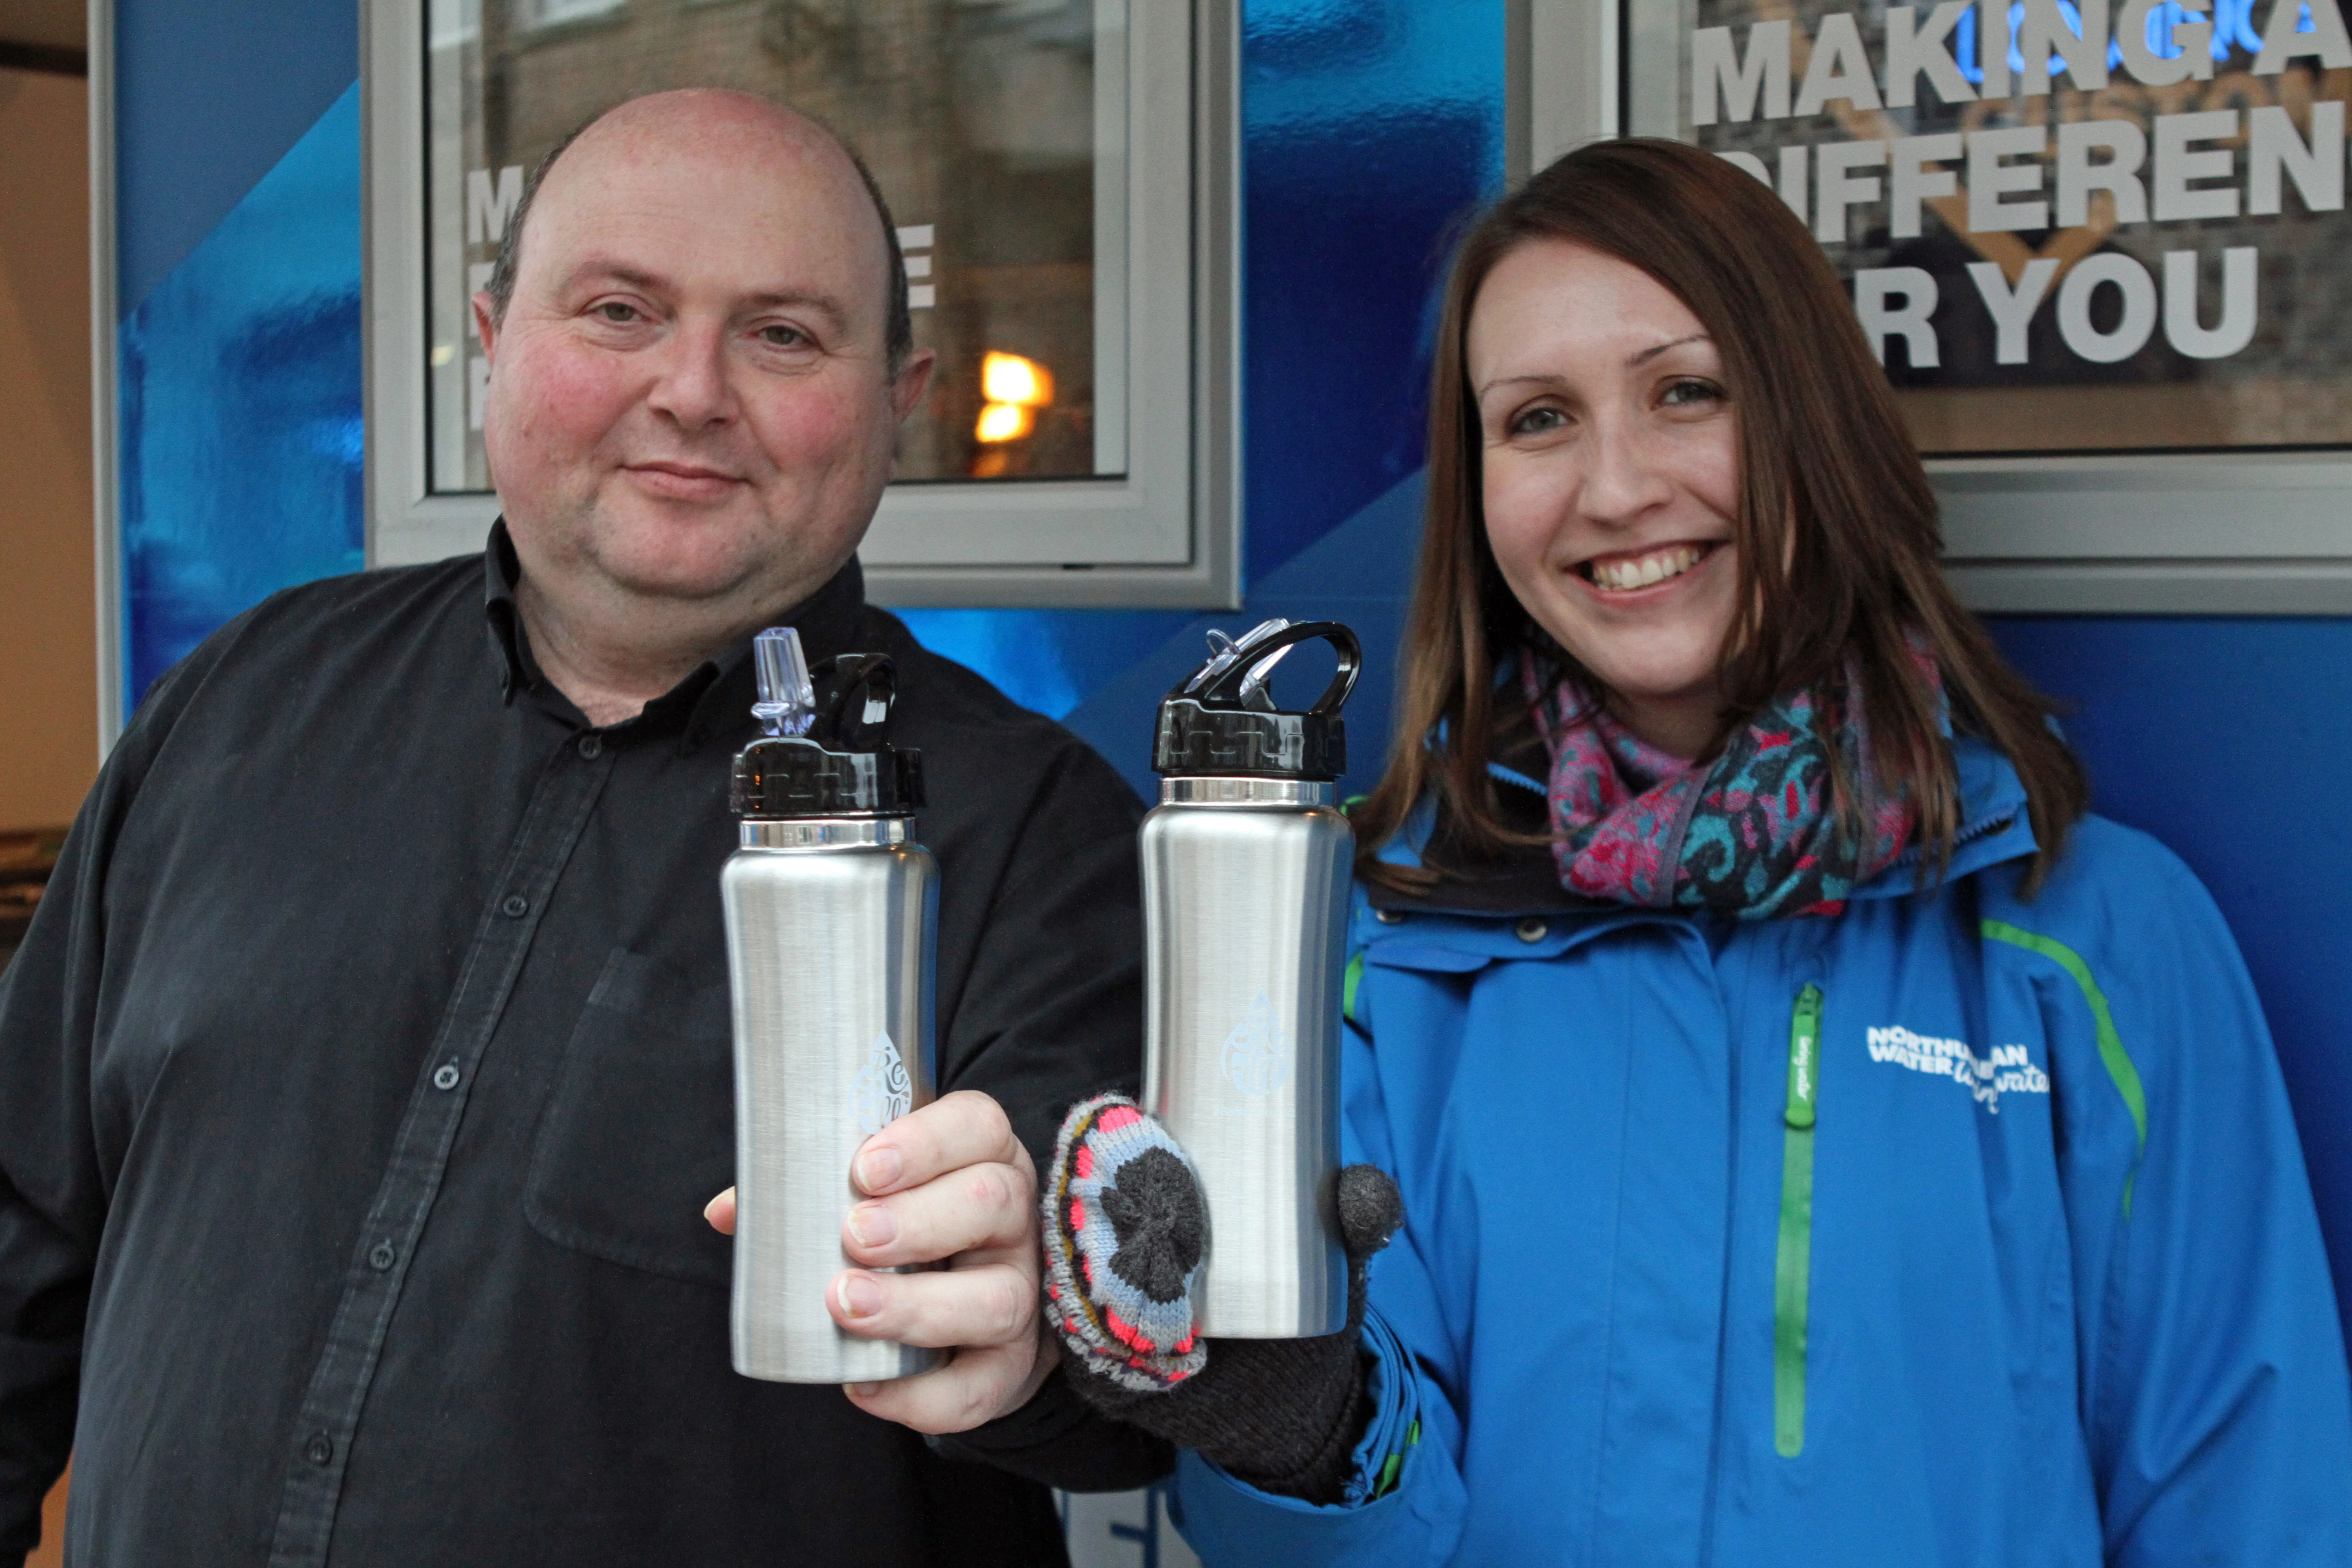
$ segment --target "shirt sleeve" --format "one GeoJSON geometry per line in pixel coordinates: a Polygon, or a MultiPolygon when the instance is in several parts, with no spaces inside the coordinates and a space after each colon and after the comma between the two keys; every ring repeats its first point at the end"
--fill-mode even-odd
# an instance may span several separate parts
{"type": "Polygon", "coordinates": [[[2186,867],[2150,839],[2093,821],[2080,847],[2111,871],[2070,889],[2064,868],[2042,898],[1986,926],[1989,952],[2001,949],[2030,975],[2048,1023],[2062,1122],[2060,1174],[2075,1247],[2074,1278],[2083,1405],[2109,1563],[2126,1568],[2214,1563],[2282,1568],[2352,1562],[2352,1403],[2340,1323],[2295,1126],[2269,1032],[2239,952],[2210,897],[2186,867]]]}
{"type": "Polygon", "coordinates": [[[110,857],[148,773],[188,702],[257,611],[248,611],[158,679],[117,744],[71,828],[22,944],[0,978],[0,1563],[11,1563],[37,1544],[43,1500],[67,1465],[72,1443],[86,1314],[113,1172],[94,1133],[90,1095],[92,1047],[102,1006],[110,857]]]}
{"type": "Polygon", "coordinates": [[[105,1206],[88,1111],[89,1037],[102,930],[92,891],[104,788],[82,810],[21,946],[0,982],[0,1563],[13,1563],[37,1544],[42,1501],[66,1464],[74,1426],[83,1322],[105,1206]]]}
{"type": "MultiPolygon", "coordinates": [[[[940,999],[941,1089],[977,1089],[998,1100],[1039,1169],[1044,1168],[1066,1107],[1109,1089],[1131,1095],[1139,1090],[1142,1006],[1139,867],[1135,845],[1140,805],[1108,764],[1074,738],[1067,738],[1025,797],[1001,802],[997,807],[1021,825],[978,931],[977,945],[958,995],[940,999]]],[[[1097,1413],[1056,1372],[1023,1409],[933,1446],[949,1458],[981,1460],[1024,1478],[1075,1491],[1120,1490],[1146,1485],[1166,1475],[1173,1456],[1167,1444],[1097,1413]]]]}
{"type": "Polygon", "coordinates": [[[1404,1226],[1371,1263],[1362,1345],[1374,1363],[1369,1386],[1373,1407],[1346,1502],[1319,1506],[1250,1488],[1191,1450],[1180,1454],[1171,1497],[1171,1516],[1203,1561],[1226,1568],[1280,1568],[1308,1562],[1328,1568],[1421,1568],[1451,1561],[1462,1532],[1468,1502],[1459,1467],[1464,1441],[1443,1304],[1412,1224],[1416,1207],[1412,1175],[1396,1158],[1371,1040],[1360,963],[1351,962],[1345,989],[1348,1017],[1343,1025],[1344,1159],[1377,1164],[1398,1181],[1405,1212],[1404,1226]]]}

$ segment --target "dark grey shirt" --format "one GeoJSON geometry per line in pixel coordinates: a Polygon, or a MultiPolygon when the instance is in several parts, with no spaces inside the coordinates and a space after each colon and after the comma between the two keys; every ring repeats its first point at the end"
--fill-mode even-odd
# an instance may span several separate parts
{"type": "MultiPolygon", "coordinates": [[[[536,669],[513,606],[514,558],[500,531],[488,556],[329,581],[282,593],[225,628],[158,683],[109,762],[0,993],[0,1562],[30,1547],[42,1492],[74,1451],[69,1551],[84,1565],[1057,1563],[1059,1532],[1042,1486],[941,1452],[824,1388],[764,1384],[731,1372],[727,1333],[730,1245],[700,1215],[732,1174],[732,1088],[719,871],[735,839],[727,798],[731,754],[752,736],[748,650],[736,648],[623,724],[595,729],[536,669]]],[[[1096,753],[865,605],[855,563],[805,605],[783,612],[816,660],[850,649],[889,652],[902,672],[893,739],[923,751],[931,803],[917,826],[941,868],[938,998],[940,1086],[991,1092],[1042,1163],[1062,1107],[1100,1088],[1134,1084],[1140,1048],[1135,798],[1096,753]]],[[[1137,1484],[1168,1456],[1087,1415],[1055,1377],[1033,1405],[978,1437],[1013,1468],[1079,1487],[1137,1484]]]]}

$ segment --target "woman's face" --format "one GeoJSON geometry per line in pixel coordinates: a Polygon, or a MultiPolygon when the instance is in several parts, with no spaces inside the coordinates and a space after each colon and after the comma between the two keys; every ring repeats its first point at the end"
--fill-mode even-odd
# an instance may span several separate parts
{"type": "Polygon", "coordinates": [[[1734,534],[1739,482],[1736,416],[1724,386],[1719,353],[1689,307],[1634,266],[1570,241],[1525,243],[1495,266],[1477,294],[1467,331],[1466,364],[1482,434],[1484,508],[1488,539],[1507,584],[1532,617],[1606,688],[1615,710],[1645,740],[1679,756],[1695,757],[1715,733],[1720,705],[1716,672],[1735,605],[1734,534]]]}

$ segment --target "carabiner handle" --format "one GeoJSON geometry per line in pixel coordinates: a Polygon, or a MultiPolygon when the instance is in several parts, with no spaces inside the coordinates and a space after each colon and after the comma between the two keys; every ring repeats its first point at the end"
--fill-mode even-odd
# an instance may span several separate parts
{"type": "Polygon", "coordinates": [[[1232,663],[1210,680],[1195,696],[1202,707],[1240,708],[1240,687],[1248,671],[1273,653],[1310,640],[1329,641],[1339,658],[1332,680],[1307,711],[1321,714],[1337,712],[1350,694],[1361,669],[1361,644],[1351,628],[1334,620],[1296,623],[1240,651],[1232,663]]]}
{"type": "Polygon", "coordinates": [[[865,732],[887,723],[896,698],[895,663],[888,655],[881,653],[856,653],[838,656],[819,668],[816,698],[817,716],[809,731],[812,737],[835,742],[845,750],[866,750],[866,746],[850,744],[853,730],[865,732]],[[883,705],[884,713],[870,723],[863,717],[866,709],[877,700],[883,705]],[[853,714],[853,698],[859,703],[853,714]]]}

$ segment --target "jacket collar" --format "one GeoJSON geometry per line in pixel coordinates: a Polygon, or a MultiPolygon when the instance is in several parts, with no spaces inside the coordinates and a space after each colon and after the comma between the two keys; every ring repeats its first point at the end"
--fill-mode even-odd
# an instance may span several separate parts
{"type": "MultiPolygon", "coordinates": [[[[1962,816],[1946,879],[1958,879],[1995,864],[2029,856],[2036,850],[2021,781],[2007,759],[1981,740],[1964,734],[1952,737],[1962,816]]],[[[1402,893],[1376,885],[1365,885],[1366,897],[1374,910],[1497,916],[1567,913],[1637,913],[1671,917],[1676,910],[1628,911],[1621,906],[1573,895],[1560,886],[1549,853],[1538,847],[1477,880],[1449,878],[1423,895],[1402,893]]],[[[1426,797],[1375,858],[1385,863],[1419,868],[1436,826],[1435,801],[1426,797]]],[[[1850,896],[1855,900],[1904,897],[1916,890],[1923,853],[1916,844],[1850,896]]],[[[1504,787],[1526,787],[1535,782],[1512,776],[1504,787]]]]}

